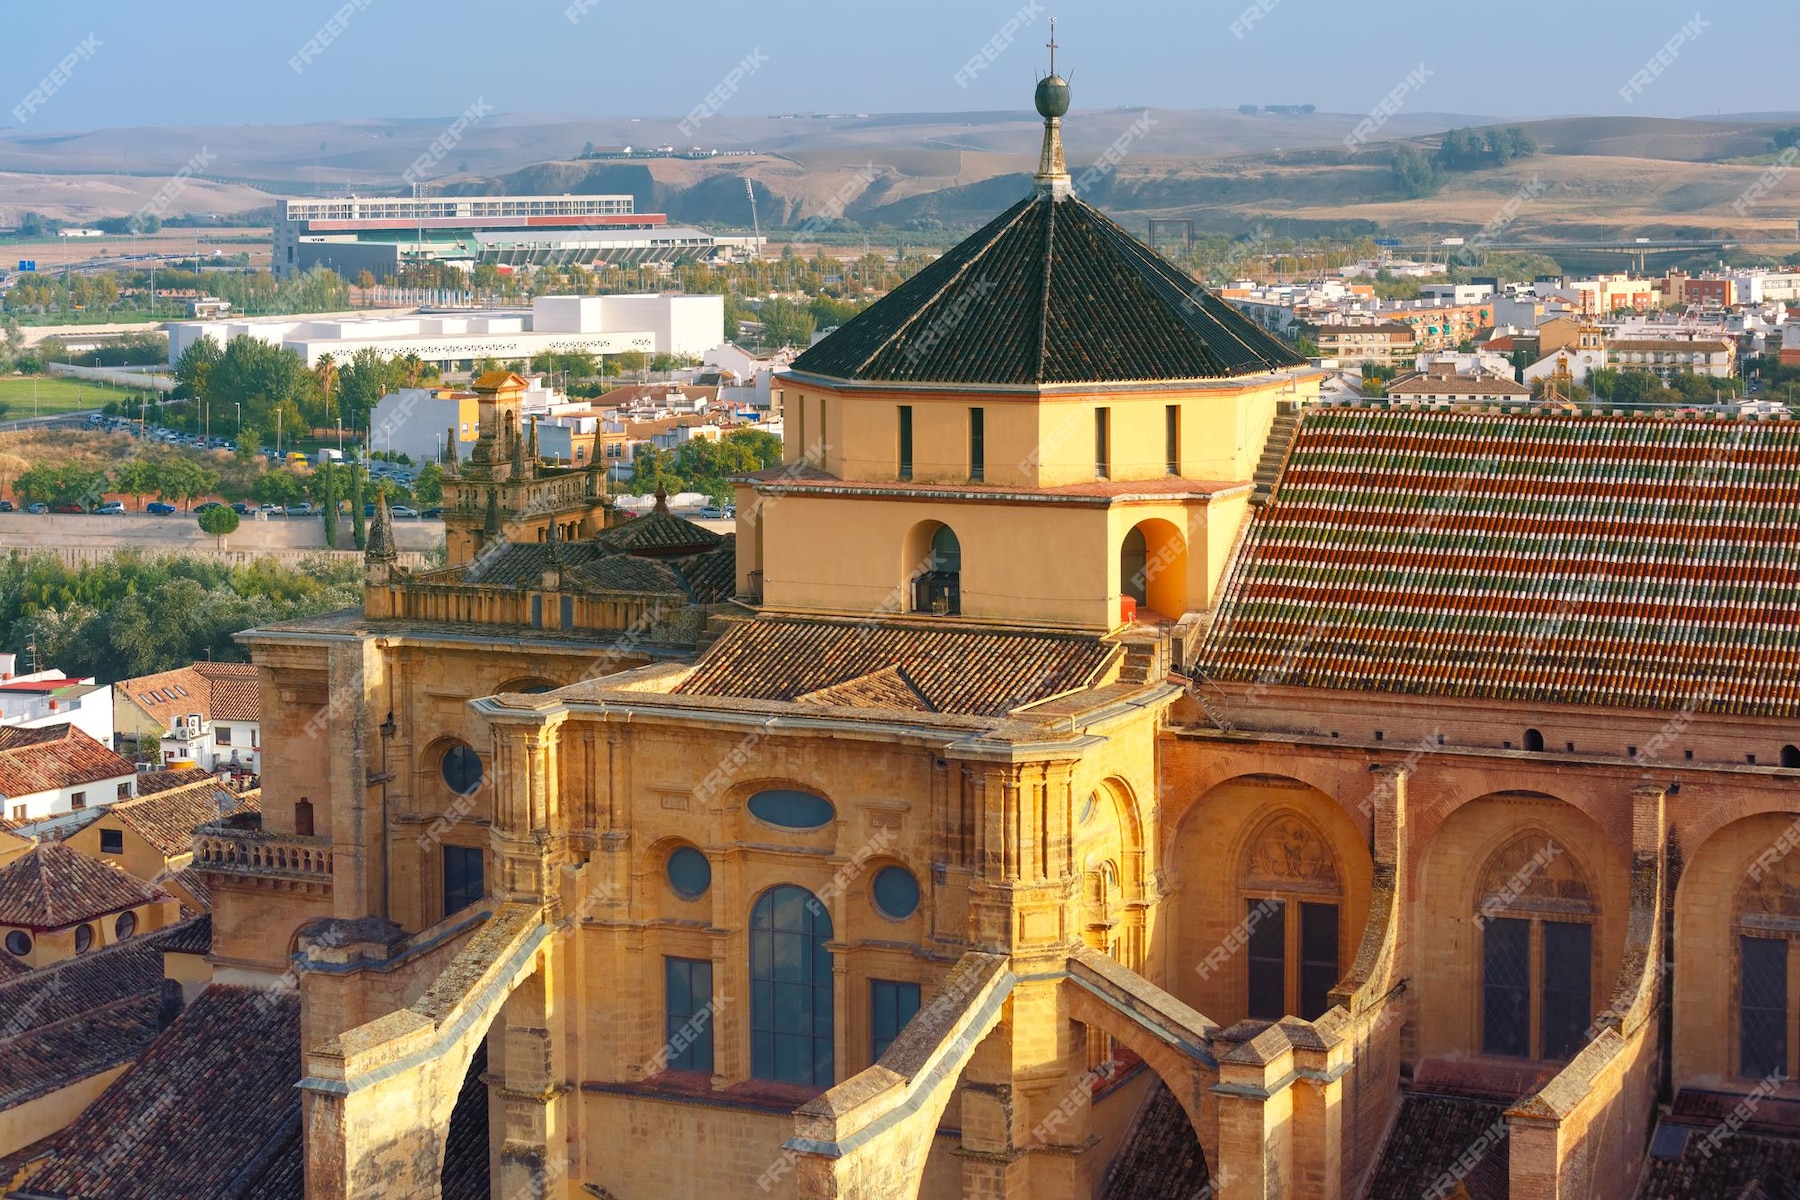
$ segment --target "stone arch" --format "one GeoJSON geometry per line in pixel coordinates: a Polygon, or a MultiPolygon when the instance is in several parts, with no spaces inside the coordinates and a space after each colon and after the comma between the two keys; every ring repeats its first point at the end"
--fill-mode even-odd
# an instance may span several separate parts
{"type": "Polygon", "coordinates": [[[1188,610],[1188,550],[1185,536],[1181,528],[1164,518],[1148,518],[1133,525],[1121,538],[1118,554],[1120,570],[1120,595],[1132,598],[1142,610],[1171,619],[1179,619],[1188,610]]]}
{"type": "Polygon", "coordinates": [[[1800,987],[1796,987],[1791,972],[1800,965],[1800,813],[1762,806],[1756,796],[1738,801],[1744,809],[1735,818],[1691,841],[1674,897],[1674,972],[1670,980],[1674,1085],[1742,1091],[1767,1074],[1767,1065],[1747,1061],[1743,1031],[1748,1007],[1768,1011],[1770,996],[1756,996],[1758,982],[1777,984],[1782,1015],[1770,1022],[1787,1044],[1771,1048],[1753,1028],[1752,1050],[1779,1049],[1779,1068],[1792,1077],[1800,1052],[1793,1031],[1800,1016],[1800,987]],[[1752,948],[1776,949],[1788,969],[1768,972],[1746,963],[1745,956],[1752,948]]]}
{"type": "Polygon", "coordinates": [[[1310,998],[1321,1014],[1328,1006],[1320,987],[1328,958],[1336,963],[1324,994],[1348,972],[1365,932],[1375,869],[1365,836],[1353,815],[1333,797],[1295,778],[1271,775],[1245,775],[1220,781],[1180,817],[1159,871],[1164,886],[1154,961],[1161,965],[1162,986],[1188,1004],[1229,1026],[1250,1014],[1252,972],[1248,938],[1272,916],[1281,923],[1262,932],[1278,942],[1260,944],[1257,960],[1265,963],[1278,957],[1282,1006],[1298,1014],[1310,998]],[[1312,928],[1315,953],[1308,955],[1305,933],[1312,928]]]}
{"type": "MultiPolygon", "coordinates": [[[[1517,1058],[1484,1058],[1489,1015],[1488,963],[1524,963],[1516,988],[1523,1006],[1495,1008],[1496,1014],[1524,1012],[1526,1060],[1540,1062],[1540,1053],[1563,1039],[1544,1035],[1566,1028],[1560,1020],[1544,1020],[1579,1003],[1566,988],[1552,987],[1544,965],[1548,949],[1570,950],[1568,924],[1586,925],[1589,961],[1586,1026],[1604,1006],[1622,962],[1630,915],[1631,856],[1583,806],[1543,791],[1488,791],[1447,806],[1418,845],[1407,921],[1413,931],[1412,962],[1446,964],[1429,1003],[1418,1004],[1413,1017],[1418,1059],[1467,1058],[1472,1072],[1516,1070],[1517,1058]],[[1508,943],[1491,939],[1517,935],[1519,952],[1508,957],[1508,943]],[[1511,918],[1529,923],[1524,927],[1493,924],[1511,918]]],[[[1497,1006],[1507,992],[1493,992],[1497,1006]]]]}
{"type": "Polygon", "coordinates": [[[562,686],[551,679],[538,675],[526,675],[504,683],[495,689],[495,694],[541,694],[556,690],[562,686]]]}
{"type": "Polygon", "coordinates": [[[951,526],[937,519],[917,522],[906,534],[902,544],[900,567],[902,592],[906,599],[908,611],[956,616],[960,611],[963,546],[959,537],[951,526]]]}

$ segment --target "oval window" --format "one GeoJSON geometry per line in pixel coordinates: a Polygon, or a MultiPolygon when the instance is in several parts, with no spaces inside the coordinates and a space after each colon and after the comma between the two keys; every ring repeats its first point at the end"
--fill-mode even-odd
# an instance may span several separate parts
{"type": "Polygon", "coordinates": [[[876,907],[883,915],[896,920],[908,918],[917,910],[920,900],[920,889],[916,877],[907,869],[897,866],[888,866],[878,872],[873,880],[872,895],[876,907]]]}
{"type": "Polygon", "coordinates": [[[76,928],[74,940],[75,951],[78,955],[87,952],[91,947],[93,939],[93,929],[91,925],[84,924],[76,928]]]}
{"type": "Polygon", "coordinates": [[[440,770],[445,783],[457,794],[466,796],[474,792],[482,782],[483,770],[481,760],[474,750],[466,744],[456,743],[444,754],[440,770]]]}
{"type": "Polygon", "coordinates": [[[28,933],[17,930],[7,932],[5,943],[6,950],[14,956],[22,958],[30,954],[34,943],[28,933]]]}
{"type": "Polygon", "coordinates": [[[814,794],[788,789],[775,789],[757,793],[748,800],[749,811],[760,820],[784,828],[806,830],[819,828],[833,821],[836,812],[830,802],[814,794]]]}
{"type": "Polygon", "coordinates": [[[137,926],[137,918],[134,912],[126,912],[119,915],[115,924],[115,935],[117,940],[122,941],[129,938],[135,933],[137,926]]]}
{"type": "Polygon", "coordinates": [[[683,846],[670,855],[666,867],[666,873],[670,885],[677,895],[686,900],[694,900],[704,895],[710,887],[711,864],[703,853],[691,846],[683,846]]]}

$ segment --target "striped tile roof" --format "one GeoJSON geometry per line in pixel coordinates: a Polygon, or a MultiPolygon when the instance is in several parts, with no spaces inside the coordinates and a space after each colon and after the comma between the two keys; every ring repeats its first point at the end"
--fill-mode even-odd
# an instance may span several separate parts
{"type": "Polygon", "coordinates": [[[1270,503],[1253,520],[1200,659],[1213,678],[1289,686],[1779,716],[1800,714],[1800,423],[1656,418],[1328,409],[1307,414],[1270,503]]]}

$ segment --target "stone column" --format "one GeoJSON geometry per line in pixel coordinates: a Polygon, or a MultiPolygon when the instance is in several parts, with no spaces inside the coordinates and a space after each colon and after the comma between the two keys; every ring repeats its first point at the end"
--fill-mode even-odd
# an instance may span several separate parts
{"type": "Polygon", "coordinates": [[[1301,1194],[1294,1190],[1293,1149],[1294,1138],[1293,1047],[1281,1026],[1246,1020],[1215,1037],[1213,1051],[1219,1063],[1219,1081],[1212,1090],[1218,1095],[1219,1149],[1216,1162],[1209,1164],[1218,1200],[1285,1200],[1301,1194]]]}
{"type": "Polygon", "coordinates": [[[539,971],[515,990],[503,1010],[500,1021],[504,1042],[499,1069],[490,1063],[490,1087],[497,1096],[505,1118],[499,1149],[499,1194],[519,1200],[538,1200],[566,1194],[572,1174],[569,1139],[573,1085],[566,1063],[566,1036],[563,1007],[559,1000],[560,949],[555,938],[540,951],[539,971]]]}

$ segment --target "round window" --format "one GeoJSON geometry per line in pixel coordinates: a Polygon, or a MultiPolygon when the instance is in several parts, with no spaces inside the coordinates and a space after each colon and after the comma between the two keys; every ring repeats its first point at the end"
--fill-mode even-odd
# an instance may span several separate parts
{"type": "Polygon", "coordinates": [[[709,861],[703,853],[690,846],[683,846],[670,855],[666,868],[667,877],[670,885],[677,895],[686,900],[694,900],[704,895],[710,887],[711,870],[709,861]]]}
{"type": "Polygon", "coordinates": [[[831,822],[836,813],[830,802],[816,795],[791,789],[776,789],[757,793],[748,800],[748,808],[754,816],[770,824],[789,829],[809,830],[819,828],[831,822]]]}
{"type": "Polygon", "coordinates": [[[452,791],[465,796],[474,792],[482,782],[483,770],[480,758],[473,749],[465,744],[457,743],[444,754],[441,766],[442,777],[452,791]]]}
{"type": "Polygon", "coordinates": [[[93,929],[91,925],[84,924],[76,928],[74,940],[75,951],[78,955],[87,952],[91,947],[93,940],[93,929]]]}
{"type": "Polygon", "coordinates": [[[917,910],[920,900],[920,889],[916,877],[907,869],[897,866],[887,866],[878,872],[873,881],[872,894],[875,905],[883,915],[896,920],[908,918],[917,910]]]}
{"type": "Polygon", "coordinates": [[[122,941],[129,938],[135,933],[137,926],[137,918],[134,912],[126,912],[119,915],[115,924],[115,935],[117,940],[122,941]]]}
{"type": "Polygon", "coordinates": [[[32,937],[23,931],[15,930],[7,933],[5,940],[5,949],[14,956],[22,958],[30,954],[33,946],[32,937]]]}

